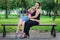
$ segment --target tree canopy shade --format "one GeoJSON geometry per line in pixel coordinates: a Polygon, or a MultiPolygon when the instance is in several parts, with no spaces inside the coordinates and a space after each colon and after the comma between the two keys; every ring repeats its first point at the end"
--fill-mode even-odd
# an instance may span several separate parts
{"type": "MultiPolygon", "coordinates": [[[[49,12],[54,11],[54,10],[56,7],[57,2],[56,4],[57,1],[56,0],[0,0],[0,10],[6,10],[7,12],[6,13],[6,17],[8,15],[8,11],[11,10],[18,8],[23,8],[27,9],[34,5],[37,1],[39,1],[41,3],[41,7],[44,11],[45,10],[49,12]]],[[[60,9],[60,5],[59,7],[60,3],[60,0],[58,0],[58,5],[57,10],[60,9]]],[[[49,14],[50,16],[50,13],[49,14]]]]}
{"type": "MultiPolygon", "coordinates": [[[[57,10],[60,9],[60,1],[58,0],[44,0],[40,3],[42,4],[42,8],[43,10],[47,10],[47,12],[48,12],[54,11],[54,15],[53,20],[54,21],[56,17],[57,14],[58,16],[58,14],[57,10]]],[[[50,13],[47,14],[50,16],[51,16],[50,13]]]]}
{"type": "Polygon", "coordinates": [[[6,18],[8,18],[8,11],[11,10],[22,7],[27,8],[27,6],[28,2],[25,0],[0,0],[0,9],[2,10],[6,10],[6,18]]]}
{"type": "MultiPolygon", "coordinates": [[[[25,8],[30,8],[32,6],[38,1],[41,3],[41,8],[45,10],[53,10],[54,6],[55,6],[56,0],[6,0],[8,1],[7,4],[8,2],[7,6],[8,4],[8,9],[14,9],[19,8],[23,6],[25,8]]],[[[0,9],[5,10],[3,9],[7,9],[6,8],[5,0],[0,0],[0,9]]],[[[60,4],[60,0],[58,0],[58,4],[60,4]]]]}
{"type": "Polygon", "coordinates": [[[0,9],[2,10],[6,10],[6,18],[8,18],[8,11],[11,10],[18,8],[23,8],[28,9],[29,8],[32,3],[33,5],[34,0],[0,0],[0,9]],[[32,1],[32,2],[31,3],[31,1],[32,1]]]}
{"type": "Polygon", "coordinates": [[[6,7],[5,2],[5,0],[0,0],[0,9],[2,9],[2,10],[6,8],[5,5],[6,7]]]}
{"type": "MultiPolygon", "coordinates": [[[[8,8],[10,9],[14,9],[19,8],[23,6],[23,7],[27,8],[27,5],[29,8],[29,4],[30,0],[28,3],[28,0],[7,0],[8,1],[7,4],[8,2],[8,8]]],[[[5,10],[6,6],[5,2],[6,0],[2,0],[0,0],[0,9],[1,9],[5,10]]]]}

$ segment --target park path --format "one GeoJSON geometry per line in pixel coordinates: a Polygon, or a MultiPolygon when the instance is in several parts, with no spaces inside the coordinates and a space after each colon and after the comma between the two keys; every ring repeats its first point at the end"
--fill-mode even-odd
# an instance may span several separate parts
{"type": "Polygon", "coordinates": [[[50,32],[42,32],[44,33],[37,31],[35,31],[31,30],[30,33],[30,38],[24,39],[18,39],[20,38],[16,39],[15,38],[14,33],[7,33],[6,37],[4,38],[2,37],[2,33],[0,33],[0,40],[60,40],[60,33],[57,33],[57,36],[55,38],[50,35],[50,32]]]}

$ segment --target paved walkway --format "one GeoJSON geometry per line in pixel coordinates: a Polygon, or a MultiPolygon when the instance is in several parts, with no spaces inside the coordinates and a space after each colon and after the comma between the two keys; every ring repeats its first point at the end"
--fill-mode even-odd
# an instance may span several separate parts
{"type": "Polygon", "coordinates": [[[14,33],[7,33],[6,37],[4,38],[3,39],[1,32],[0,35],[0,40],[60,40],[60,33],[57,33],[57,36],[55,38],[50,35],[50,32],[47,32],[41,33],[38,31],[30,31],[30,38],[24,39],[15,39],[14,33]]]}

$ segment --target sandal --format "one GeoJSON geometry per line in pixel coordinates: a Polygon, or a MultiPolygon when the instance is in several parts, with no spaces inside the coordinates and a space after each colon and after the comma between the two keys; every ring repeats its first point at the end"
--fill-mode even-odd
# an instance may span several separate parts
{"type": "Polygon", "coordinates": [[[18,33],[15,33],[15,37],[17,40],[18,36],[18,33]]]}
{"type": "Polygon", "coordinates": [[[24,34],[22,33],[21,33],[20,37],[24,34]]]}
{"type": "Polygon", "coordinates": [[[24,39],[29,37],[25,34],[24,34],[20,36],[20,39],[24,39]]]}

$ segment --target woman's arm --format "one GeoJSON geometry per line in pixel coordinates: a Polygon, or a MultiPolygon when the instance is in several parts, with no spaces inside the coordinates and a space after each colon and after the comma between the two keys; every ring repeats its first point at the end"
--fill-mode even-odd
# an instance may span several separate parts
{"type": "Polygon", "coordinates": [[[32,19],[37,17],[41,12],[41,11],[42,10],[38,9],[35,16],[31,16],[33,17],[30,16],[28,17],[32,19]]]}
{"type": "Polygon", "coordinates": [[[30,19],[30,20],[39,22],[41,20],[34,19],[30,19]]]}

